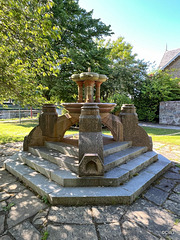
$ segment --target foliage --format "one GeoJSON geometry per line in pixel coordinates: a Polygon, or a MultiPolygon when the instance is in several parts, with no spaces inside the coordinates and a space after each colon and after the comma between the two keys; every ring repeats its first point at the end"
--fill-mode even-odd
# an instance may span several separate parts
{"type": "Polygon", "coordinates": [[[77,96],[77,87],[75,83],[68,78],[74,73],[78,73],[87,71],[88,67],[91,67],[92,71],[100,73],[105,73],[108,65],[109,61],[106,57],[107,53],[107,49],[103,46],[99,46],[97,39],[100,39],[104,36],[110,36],[111,34],[110,26],[107,26],[98,19],[93,19],[92,15],[92,11],[88,12],[80,7],[77,0],[76,1],[68,0],[54,0],[55,3],[52,9],[53,13],[52,24],[58,25],[61,29],[62,33],[62,38],[55,41],[51,41],[52,46],[54,50],[58,53],[58,58],[66,58],[71,60],[64,62],[60,65],[60,71],[57,77],[51,76],[47,76],[45,79],[46,86],[48,87],[48,91],[44,91],[44,96],[48,99],[54,99],[58,101],[72,102],[76,100],[77,96]],[[63,48],[63,53],[58,50],[63,48]]]}
{"type": "Polygon", "coordinates": [[[114,93],[118,93],[122,94],[122,93],[129,96],[133,99],[135,94],[136,94],[136,90],[140,84],[146,77],[148,64],[136,58],[136,54],[133,54],[132,51],[133,48],[132,45],[126,42],[123,37],[119,37],[116,41],[108,41],[105,45],[104,41],[105,47],[109,50],[109,54],[107,56],[110,62],[111,62],[108,75],[109,79],[109,80],[102,85],[102,94],[104,99],[107,100],[110,95],[111,97],[114,93]]]}
{"type": "Polygon", "coordinates": [[[132,101],[127,95],[123,94],[116,94],[112,95],[112,96],[108,98],[108,102],[115,103],[118,105],[114,108],[113,113],[115,113],[117,116],[120,112],[121,108],[123,104],[130,104],[134,103],[132,101]]]}
{"type": "Polygon", "coordinates": [[[139,119],[139,120],[146,121],[157,121],[159,117],[159,105],[161,101],[171,101],[180,100],[180,90],[179,79],[172,79],[170,74],[167,72],[163,72],[160,70],[152,74],[151,74],[147,77],[145,81],[141,83],[141,85],[137,92],[137,93],[134,99],[135,106],[136,106],[139,119]]]}
{"type": "Polygon", "coordinates": [[[55,76],[59,70],[57,66],[62,62],[66,60],[63,56],[59,57],[54,49],[52,49],[50,41],[54,41],[61,38],[61,31],[60,27],[52,23],[51,19],[53,16],[52,9],[53,5],[53,1],[49,0],[33,0],[29,1],[25,0],[0,0],[0,14],[1,18],[0,25],[0,38],[1,42],[0,51],[0,86],[1,84],[0,96],[1,102],[10,98],[11,98],[21,103],[21,105],[29,103],[34,106],[36,102],[40,102],[44,101],[40,97],[44,89],[43,82],[39,83],[37,80],[46,76],[55,76]]]}
{"type": "Polygon", "coordinates": [[[44,204],[49,204],[49,202],[47,196],[43,196],[42,198],[42,202],[46,203],[44,204]]]}
{"type": "Polygon", "coordinates": [[[15,203],[10,203],[5,207],[3,207],[1,208],[5,211],[9,211],[14,205],[15,207],[15,203]]]}
{"type": "Polygon", "coordinates": [[[44,231],[43,234],[44,235],[40,238],[43,240],[47,240],[49,235],[48,231],[44,231]]]}

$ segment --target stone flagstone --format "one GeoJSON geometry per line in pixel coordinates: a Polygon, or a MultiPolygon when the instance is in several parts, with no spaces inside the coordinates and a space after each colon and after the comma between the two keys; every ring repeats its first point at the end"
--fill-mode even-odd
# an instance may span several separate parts
{"type": "Polygon", "coordinates": [[[65,225],[54,226],[52,225],[48,225],[47,230],[47,231],[49,234],[49,239],[52,240],[63,239],[74,240],[78,240],[82,239],[87,240],[98,240],[95,227],[94,225],[80,225],[68,224],[70,225],[65,224],[65,225]]]}
{"type": "Polygon", "coordinates": [[[10,229],[10,231],[9,231],[13,237],[17,240],[41,240],[42,238],[42,236],[34,227],[29,221],[27,221],[23,222],[23,223],[16,226],[10,229]]]}
{"type": "Polygon", "coordinates": [[[63,223],[67,223],[69,224],[73,223],[78,224],[92,224],[92,212],[89,207],[64,207],[52,206],[48,216],[48,220],[54,222],[63,223]]]}
{"type": "Polygon", "coordinates": [[[8,228],[10,228],[27,219],[35,214],[40,210],[47,207],[47,205],[43,203],[42,202],[42,201],[35,196],[32,192],[27,189],[19,193],[13,198],[9,200],[8,199],[8,204],[12,203],[14,204],[9,211],[8,216],[7,222],[8,228]]]}

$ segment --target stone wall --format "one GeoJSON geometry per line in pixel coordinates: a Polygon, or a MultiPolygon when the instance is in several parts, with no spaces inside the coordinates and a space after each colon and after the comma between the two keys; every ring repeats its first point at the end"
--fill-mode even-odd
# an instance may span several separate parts
{"type": "Polygon", "coordinates": [[[166,102],[162,102],[160,103],[159,114],[159,122],[160,124],[164,124],[180,126],[180,101],[168,101],[166,102]]]}

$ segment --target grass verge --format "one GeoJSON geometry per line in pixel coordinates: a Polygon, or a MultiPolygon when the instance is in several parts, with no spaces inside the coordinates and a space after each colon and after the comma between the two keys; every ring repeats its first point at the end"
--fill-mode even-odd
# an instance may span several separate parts
{"type": "Polygon", "coordinates": [[[143,127],[148,134],[149,135],[151,136],[153,141],[156,142],[160,142],[166,144],[175,145],[179,145],[180,147],[180,131],[178,130],[167,129],[153,128],[147,127],[143,127]]]}
{"type": "MultiPolygon", "coordinates": [[[[14,142],[23,141],[25,136],[28,135],[31,130],[38,124],[38,120],[33,120],[29,121],[20,123],[12,122],[14,123],[8,123],[0,122],[0,144],[2,144],[10,142],[14,142]]],[[[158,142],[160,142],[166,144],[176,145],[180,145],[180,131],[178,130],[164,129],[157,128],[143,127],[147,133],[151,136],[153,141],[158,142]]],[[[70,130],[65,133],[67,134],[74,134],[79,132],[76,130],[70,130]]],[[[105,130],[103,130],[104,135],[105,134],[110,134],[110,132],[105,130]]]]}

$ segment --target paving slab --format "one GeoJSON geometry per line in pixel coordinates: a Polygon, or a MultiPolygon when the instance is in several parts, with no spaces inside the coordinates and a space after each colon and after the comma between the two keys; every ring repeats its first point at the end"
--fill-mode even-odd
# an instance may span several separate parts
{"type": "Polygon", "coordinates": [[[124,216],[125,220],[126,218],[129,219],[132,223],[132,221],[141,226],[150,232],[157,236],[162,237],[162,232],[171,230],[174,224],[174,215],[171,213],[151,203],[146,200],[142,199],[140,199],[130,206],[127,212],[124,216]]]}
{"type": "Polygon", "coordinates": [[[98,206],[92,207],[92,212],[94,220],[97,223],[108,223],[119,222],[125,212],[127,208],[127,206],[120,206],[116,205],[118,206],[98,206]]]}
{"type": "Polygon", "coordinates": [[[4,191],[8,193],[17,193],[22,191],[27,188],[26,187],[26,186],[19,182],[19,181],[15,181],[17,182],[11,183],[3,188],[4,191]]]}
{"type": "Polygon", "coordinates": [[[150,201],[158,205],[162,205],[165,201],[167,198],[169,194],[169,193],[157,188],[153,187],[151,187],[143,196],[150,201]]]}
{"type": "Polygon", "coordinates": [[[80,239],[89,240],[98,240],[95,227],[94,225],[75,225],[71,224],[69,225],[65,224],[65,225],[56,226],[50,225],[47,226],[47,231],[49,234],[49,235],[48,239],[53,240],[61,239],[76,240],[82,240],[80,239]]]}
{"type": "Polygon", "coordinates": [[[7,235],[3,235],[5,236],[0,237],[0,240],[12,240],[12,238],[11,238],[7,235]]]}
{"type": "Polygon", "coordinates": [[[4,231],[4,227],[5,215],[0,215],[0,233],[1,235],[4,231]]]}
{"type": "Polygon", "coordinates": [[[7,205],[5,201],[1,201],[3,202],[0,202],[0,211],[4,211],[4,207],[8,206],[7,205]]]}
{"type": "Polygon", "coordinates": [[[23,223],[16,226],[10,229],[9,231],[13,237],[17,240],[40,240],[42,239],[42,235],[39,232],[29,221],[27,221],[23,222],[23,223]]]}
{"type": "Polygon", "coordinates": [[[169,239],[178,240],[180,239],[180,223],[177,224],[176,223],[172,229],[168,234],[169,239]]]}
{"type": "Polygon", "coordinates": [[[169,171],[165,173],[164,176],[165,178],[179,180],[180,182],[180,173],[176,173],[169,171]]]}
{"type": "Polygon", "coordinates": [[[163,205],[164,208],[169,210],[180,217],[180,202],[176,202],[169,200],[167,200],[163,205]]]}
{"type": "Polygon", "coordinates": [[[56,206],[52,206],[49,212],[48,219],[50,221],[57,223],[67,223],[72,224],[70,223],[79,224],[92,224],[92,212],[90,208],[88,207],[65,207],[59,206],[61,207],[56,206]]]}
{"type": "Polygon", "coordinates": [[[5,200],[11,197],[11,195],[5,192],[0,192],[0,202],[5,200]]]}
{"type": "Polygon", "coordinates": [[[180,193],[180,184],[178,184],[174,189],[173,191],[179,193],[180,193]]]}
{"type": "Polygon", "coordinates": [[[154,236],[149,232],[145,229],[137,225],[139,224],[135,223],[137,222],[131,221],[127,220],[129,221],[124,221],[122,224],[122,232],[124,236],[124,239],[127,240],[157,240],[160,238],[155,236],[154,236]]]}
{"type": "Polygon", "coordinates": [[[97,227],[97,230],[99,234],[99,236],[101,240],[124,240],[124,238],[121,231],[121,227],[120,227],[119,223],[111,223],[109,224],[98,225],[97,227]]]}
{"type": "Polygon", "coordinates": [[[169,199],[178,203],[180,203],[180,194],[179,194],[174,193],[170,195],[169,198],[169,199]]]}
{"type": "Polygon", "coordinates": [[[163,190],[164,191],[169,192],[175,187],[176,183],[175,181],[169,179],[163,178],[163,179],[159,181],[159,183],[155,185],[155,187],[163,190]]]}
{"type": "Polygon", "coordinates": [[[13,203],[14,203],[14,205],[9,211],[8,217],[7,220],[8,228],[10,228],[17,225],[19,223],[34,215],[41,210],[48,207],[47,206],[46,204],[45,204],[39,199],[33,193],[27,189],[19,193],[13,198],[9,200],[8,199],[8,204],[13,203]]]}
{"type": "Polygon", "coordinates": [[[180,174],[180,167],[178,167],[175,165],[173,165],[169,170],[169,171],[173,171],[172,172],[180,174]]]}
{"type": "Polygon", "coordinates": [[[45,224],[46,224],[47,220],[47,213],[48,215],[49,208],[45,209],[44,209],[37,213],[33,219],[32,221],[33,225],[37,225],[37,226],[41,225],[41,226],[45,224]]]}
{"type": "Polygon", "coordinates": [[[2,168],[0,170],[1,187],[2,188],[3,188],[9,184],[15,182],[16,180],[16,178],[9,173],[7,172],[9,171],[7,171],[2,168]]]}

